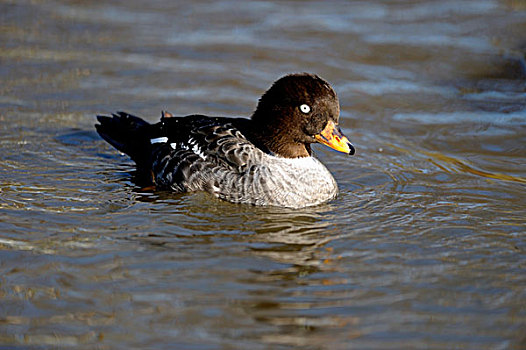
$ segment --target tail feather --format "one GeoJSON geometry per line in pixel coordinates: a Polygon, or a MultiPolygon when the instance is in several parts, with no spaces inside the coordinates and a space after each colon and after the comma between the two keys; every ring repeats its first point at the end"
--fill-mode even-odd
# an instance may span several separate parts
{"type": "Polygon", "coordinates": [[[149,135],[151,132],[151,124],[138,117],[129,114],[124,112],[118,112],[108,116],[96,116],[99,123],[95,125],[96,129],[100,136],[118,150],[130,156],[136,162],[138,166],[146,166],[150,158],[150,148],[149,135]]]}

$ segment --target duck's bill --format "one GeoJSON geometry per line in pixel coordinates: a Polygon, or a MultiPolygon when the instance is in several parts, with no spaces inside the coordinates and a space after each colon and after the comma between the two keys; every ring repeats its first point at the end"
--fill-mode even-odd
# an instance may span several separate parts
{"type": "Polygon", "coordinates": [[[342,133],[340,129],[333,121],[330,121],[320,134],[315,135],[315,138],[321,143],[337,151],[352,155],[355,153],[355,149],[346,136],[342,133]]]}

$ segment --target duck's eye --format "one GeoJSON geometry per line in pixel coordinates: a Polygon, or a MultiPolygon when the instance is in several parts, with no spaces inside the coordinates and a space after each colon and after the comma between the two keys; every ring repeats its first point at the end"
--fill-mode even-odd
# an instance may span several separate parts
{"type": "Polygon", "coordinates": [[[301,112],[305,113],[305,114],[310,112],[311,109],[309,105],[305,104],[302,104],[300,107],[301,112]]]}

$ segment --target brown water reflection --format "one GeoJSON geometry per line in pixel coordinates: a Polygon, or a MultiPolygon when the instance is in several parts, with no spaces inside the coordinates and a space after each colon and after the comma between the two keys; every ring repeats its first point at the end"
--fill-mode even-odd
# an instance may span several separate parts
{"type": "Polygon", "coordinates": [[[524,347],[526,280],[525,276],[526,82],[525,50],[526,16],[524,1],[290,2],[142,2],[24,1],[0,1],[0,348],[101,348],[251,349],[448,348],[486,349],[524,347]],[[358,150],[352,159],[316,146],[316,154],[333,172],[340,186],[340,197],[326,205],[300,210],[248,207],[221,202],[204,194],[147,193],[135,186],[133,164],[104,143],[94,132],[94,115],[123,109],[156,121],[161,109],[177,114],[250,115],[261,93],[280,75],[300,71],[316,72],[334,84],[342,105],[341,125],[358,150]]]}

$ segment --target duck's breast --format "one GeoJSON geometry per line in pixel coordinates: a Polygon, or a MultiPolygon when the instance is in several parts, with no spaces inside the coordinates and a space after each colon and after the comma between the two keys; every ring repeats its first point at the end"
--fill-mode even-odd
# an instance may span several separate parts
{"type": "Polygon", "coordinates": [[[253,164],[243,172],[236,175],[227,173],[214,189],[217,196],[228,201],[258,205],[271,205],[297,208],[320,204],[335,197],[338,191],[335,180],[325,166],[315,158],[309,157],[291,159],[265,155],[259,164],[253,164]]]}

